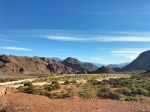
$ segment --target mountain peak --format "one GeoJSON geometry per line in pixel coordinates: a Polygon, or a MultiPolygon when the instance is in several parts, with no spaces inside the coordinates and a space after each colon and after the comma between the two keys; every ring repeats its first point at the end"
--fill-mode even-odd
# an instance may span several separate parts
{"type": "Polygon", "coordinates": [[[138,70],[145,70],[150,69],[150,50],[146,51],[142,53],[132,62],[128,65],[123,68],[122,70],[125,71],[138,70]]]}

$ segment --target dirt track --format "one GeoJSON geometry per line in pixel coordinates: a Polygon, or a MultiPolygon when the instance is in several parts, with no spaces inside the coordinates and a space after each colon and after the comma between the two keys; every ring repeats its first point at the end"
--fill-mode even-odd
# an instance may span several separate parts
{"type": "Polygon", "coordinates": [[[16,92],[6,95],[0,96],[0,106],[3,107],[5,106],[13,112],[150,112],[150,104],[142,104],[134,102],[124,102],[112,100],[84,100],[77,97],[73,97],[64,99],[49,99],[48,97],[36,95],[27,94],[18,92],[16,92]]]}

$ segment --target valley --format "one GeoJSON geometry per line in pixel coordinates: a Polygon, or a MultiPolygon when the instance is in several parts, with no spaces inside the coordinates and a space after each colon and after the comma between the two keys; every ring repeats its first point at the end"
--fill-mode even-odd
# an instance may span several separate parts
{"type": "MultiPolygon", "coordinates": [[[[50,104],[55,105],[59,112],[63,107],[64,111],[83,111],[83,112],[92,110],[95,112],[99,111],[106,112],[113,112],[116,108],[115,112],[127,112],[125,111],[134,112],[147,112],[150,110],[150,106],[147,104],[150,104],[150,80],[149,69],[134,69],[127,71],[123,70],[127,68],[136,62],[136,63],[140,62],[135,60],[128,65],[123,68],[112,68],[107,66],[97,67],[91,63],[82,62],[77,59],[69,57],[64,60],[56,60],[48,58],[32,57],[23,57],[2,55],[0,57],[0,76],[1,98],[0,102],[4,102],[0,106],[1,111],[13,112],[22,111],[20,112],[33,111],[41,111],[41,108],[45,111],[52,111],[51,108],[53,107],[41,107],[41,106],[41,102],[46,106],[49,106],[50,104]],[[89,109],[77,105],[84,102],[83,106],[86,105],[92,105],[87,108],[89,109]],[[38,99],[36,97],[45,101],[42,101],[36,104],[35,103],[38,99]],[[19,104],[13,101],[11,97],[15,98],[19,104]],[[27,98],[22,100],[19,98],[23,96],[27,98]],[[64,103],[56,105],[56,103],[63,101],[64,103]],[[73,102],[74,107],[70,105],[70,102],[73,102]],[[25,99],[32,98],[32,101],[27,100],[25,99]],[[124,105],[124,108],[122,108],[118,105],[124,105]],[[111,108],[106,107],[106,105],[110,105],[111,108]],[[40,107],[40,108],[36,108],[36,105],[40,107]],[[91,104],[94,103],[94,105],[91,104]],[[67,107],[70,106],[70,108],[67,107]]],[[[140,55],[137,59],[138,59],[142,56],[140,55]]],[[[146,63],[147,61],[143,62],[146,63]]]]}

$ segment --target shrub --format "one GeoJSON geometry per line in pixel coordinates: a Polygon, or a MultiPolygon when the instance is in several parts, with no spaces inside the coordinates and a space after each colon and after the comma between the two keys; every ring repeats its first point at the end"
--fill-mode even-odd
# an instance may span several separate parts
{"type": "Polygon", "coordinates": [[[33,86],[32,82],[26,82],[25,81],[24,86],[32,87],[33,86]]]}
{"type": "Polygon", "coordinates": [[[132,97],[134,96],[127,96],[125,100],[126,101],[138,101],[139,100],[138,96],[132,97]]]}
{"type": "Polygon", "coordinates": [[[122,94],[127,95],[131,94],[132,90],[126,87],[124,87],[122,88],[117,90],[117,92],[122,94]]]}
{"type": "Polygon", "coordinates": [[[149,93],[149,91],[145,89],[141,88],[137,88],[138,95],[139,94],[140,94],[144,95],[149,93]]]}
{"type": "Polygon", "coordinates": [[[48,84],[44,85],[44,89],[49,91],[54,90],[56,90],[60,88],[60,84],[58,83],[51,83],[53,84],[48,84]]]}
{"type": "Polygon", "coordinates": [[[65,85],[70,84],[69,80],[67,80],[65,81],[64,82],[65,85]]]}
{"type": "Polygon", "coordinates": [[[97,94],[98,97],[103,99],[108,98],[110,98],[110,93],[112,92],[109,86],[105,86],[101,87],[97,94]]]}
{"type": "Polygon", "coordinates": [[[78,91],[78,95],[80,98],[87,99],[91,99],[96,98],[96,94],[94,90],[90,89],[91,90],[87,89],[89,90],[78,91]]]}
{"type": "Polygon", "coordinates": [[[124,101],[126,97],[125,95],[114,92],[110,92],[110,99],[121,100],[119,101],[124,101]]]}

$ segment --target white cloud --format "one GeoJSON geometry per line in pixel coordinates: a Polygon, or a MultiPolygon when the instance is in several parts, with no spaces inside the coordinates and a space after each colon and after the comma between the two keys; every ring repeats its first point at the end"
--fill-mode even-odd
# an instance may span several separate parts
{"type": "Polygon", "coordinates": [[[150,50],[150,48],[125,48],[127,49],[122,49],[110,51],[112,54],[113,55],[118,56],[122,56],[128,58],[128,59],[132,59],[132,60],[138,57],[139,54],[147,50],[150,50]]]}
{"type": "Polygon", "coordinates": [[[20,42],[18,41],[10,40],[4,39],[0,39],[0,41],[11,42],[20,42]]]}
{"type": "Polygon", "coordinates": [[[92,60],[103,60],[105,59],[99,58],[89,58],[92,60]]]}
{"type": "MultiPolygon", "coordinates": [[[[52,40],[62,41],[79,42],[150,42],[150,31],[143,31],[139,32],[129,31],[113,31],[95,32],[85,32],[70,30],[50,30],[46,29],[42,30],[32,29],[28,30],[30,29],[23,30],[19,29],[21,30],[7,30],[1,31],[0,29],[0,37],[5,37],[5,36],[9,38],[14,37],[25,37],[32,38],[30,37],[39,38],[44,38],[52,40]],[[92,34],[97,33],[94,35],[92,34]]],[[[6,41],[17,42],[19,41],[14,41],[10,39],[11,40],[4,39],[0,39],[0,41],[6,41]]]]}
{"type": "Polygon", "coordinates": [[[137,53],[137,54],[141,52],[139,51],[134,50],[136,51],[133,50],[115,50],[117,51],[112,51],[110,52],[114,53],[127,54],[133,54],[137,53]]]}
{"type": "Polygon", "coordinates": [[[79,42],[88,41],[86,42],[90,41],[97,42],[97,41],[102,42],[150,42],[150,37],[135,36],[125,36],[113,37],[115,36],[111,37],[113,36],[107,37],[103,36],[105,37],[92,37],[94,38],[90,37],[89,38],[79,37],[74,37],[60,36],[46,36],[45,38],[52,40],[63,41],[75,41],[73,42],[81,41],[79,42]]]}
{"type": "Polygon", "coordinates": [[[139,54],[134,54],[128,53],[130,54],[125,53],[127,54],[114,54],[112,55],[125,57],[132,60],[133,60],[138,57],[139,54]]]}
{"type": "Polygon", "coordinates": [[[60,36],[46,36],[47,39],[53,40],[66,41],[85,41],[89,38],[78,38],[74,37],[60,36]]]}
{"type": "Polygon", "coordinates": [[[26,48],[16,47],[1,47],[1,49],[12,50],[25,51],[32,51],[34,50],[26,48]]]}

